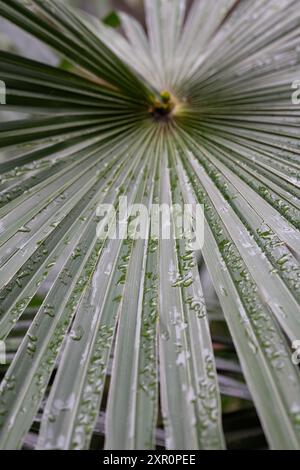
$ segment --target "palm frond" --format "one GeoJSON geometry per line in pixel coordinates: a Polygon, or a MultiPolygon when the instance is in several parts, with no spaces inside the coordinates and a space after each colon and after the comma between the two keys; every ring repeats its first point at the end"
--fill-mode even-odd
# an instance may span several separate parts
{"type": "MultiPolygon", "coordinates": [[[[105,433],[105,449],[153,449],[157,445],[172,449],[222,449],[238,441],[233,423],[224,416],[222,430],[222,397],[229,395],[253,401],[270,448],[298,449],[300,444],[300,369],[291,360],[291,342],[300,338],[299,129],[300,111],[291,101],[291,83],[300,76],[300,16],[298,3],[293,0],[195,1],[188,12],[185,0],[145,0],[147,32],[136,20],[120,13],[125,35],[58,0],[24,2],[15,0],[0,0],[0,14],[54,49],[73,63],[71,73],[4,51],[0,52],[0,77],[7,85],[7,104],[2,108],[29,114],[28,118],[0,124],[0,339],[9,344],[8,366],[0,386],[0,449],[14,449],[31,446],[41,449],[90,449],[93,436],[105,433]],[[202,250],[187,249],[183,240],[176,240],[176,214],[171,214],[171,238],[153,237],[149,226],[146,239],[120,239],[113,237],[114,213],[120,213],[120,196],[126,196],[129,204],[142,204],[149,209],[154,204],[203,204],[205,240],[202,250]],[[230,347],[240,360],[219,356],[216,344],[226,340],[214,333],[214,322],[225,322],[231,335],[230,347]],[[220,306],[212,314],[207,297],[208,286],[198,267],[204,265],[220,306]],[[108,230],[99,233],[99,204],[111,205],[108,230]]],[[[253,428],[253,442],[265,442],[251,413],[244,411],[253,428]]],[[[139,230],[133,222],[133,234],[139,230]]]]}

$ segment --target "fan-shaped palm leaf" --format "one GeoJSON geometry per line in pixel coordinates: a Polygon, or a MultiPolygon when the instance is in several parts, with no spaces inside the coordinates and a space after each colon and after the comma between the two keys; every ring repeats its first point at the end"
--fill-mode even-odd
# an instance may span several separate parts
{"type": "MultiPolygon", "coordinates": [[[[164,445],[170,449],[217,449],[225,447],[221,421],[221,402],[204,291],[198,269],[199,255],[207,266],[270,448],[296,449],[300,447],[300,372],[291,360],[291,342],[300,338],[299,132],[300,112],[291,100],[291,83],[300,77],[300,2],[293,0],[195,1],[186,19],[186,0],[146,0],[147,35],[136,20],[121,14],[125,35],[57,0],[0,1],[0,14],[58,51],[72,63],[73,74],[5,52],[0,52],[0,78],[7,86],[7,109],[29,113],[32,118],[1,124],[0,145],[5,154],[0,163],[0,339],[5,340],[18,331],[22,338],[0,387],[0,448],[20,448],[37,415],[41,422],[37,447],[43,449],[89,449],[107,384],[109,388],[105,419],[106,449],[139,449],[154,448],[158,410],[160,406],[165,430],[164,445]],[[187,251],[184,243],[173,239],[120,240],[108,236],[99,238],[97,208],[102,202],[118,209],[119,196],[126,195],[129,203],[141,203],[150,208],[152,204],[204,204],[205,241],[201,253],[187,251]],[[28,307],[46,285],[47,291],[33,316],[28,316],[28,307]]],[[[219,367],[236,371],[236,366],[224,361],[219,367]]],[[[177,230],[174,213],[170,232],[177,230]]],[[[234,388],[234,379],[226,385],[234,388]]]]}

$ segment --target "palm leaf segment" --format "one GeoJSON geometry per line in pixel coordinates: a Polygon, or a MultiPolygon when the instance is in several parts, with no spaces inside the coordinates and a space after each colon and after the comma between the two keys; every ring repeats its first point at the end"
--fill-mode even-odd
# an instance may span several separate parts
{"type": "Polygon", "coordinates": [[[0,445],[2,449],[20,448],[43,402],[38,449],[88,449],[109,375],[110,379],[106,417],[106,449],[154,448],[159,393],[168,449],[224,448],[219,391],[204,296],[197,268],[198,255],[171,240],[150,239],[133,242],[98,238],[96,208],[100,202],[117,205],[118,196],[126,194],[130,203],[203,203],[205,210],[205,242],[201,255],[207,266],[268,441],[272,448],[300,448],[300,371],[291,362],[290,342],[300,338],[299,283],[299,108],[291,104],[291,83],[299,77],[300,13],[297,0],[195,1],[187,18],[185,0],[145,0],[148,36],[134,19],[121,14],[125,36],[56,0],[21,2],[14,0],[0,1],[0,14],[57,50],[73,64],[73,74],[7,53],[0,52],[0,77],[7,83],[7,106],[36,116],[0,126],[0,144],[7,158],[1,160],[0,303],[1,340],[5,340],[22,322],[24,311],[46,283],[48,290],[2,382],[0,398],[0,445]]]}

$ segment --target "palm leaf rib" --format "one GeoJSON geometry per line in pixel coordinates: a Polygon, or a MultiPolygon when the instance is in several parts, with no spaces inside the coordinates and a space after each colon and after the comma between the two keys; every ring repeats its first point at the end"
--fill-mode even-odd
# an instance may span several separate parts
{"type": "MultiPolygon", "coordinates": [[[[128,14],[120,13],[123,30],[116,30],[59,0],[0,1],[0,15],[51,47],[70,62],[69,72],[0,50],[0,78],[7,86],[6,104],[0,110],[24,113],[20,120],[1,122],[0,135],[0,339],[8,346],[7,365],[0,368],[0,449],[88,449],[101,446],[107,449],[222,449],[236,441],[224,409],[225,395],[252,402],[259,418],[254,431],[273,449],[300,449],[300,370],[292,361],[292,342],[300,339],[300,223],[299,106],[292,104],[292,82],[300,78],[300,8],[296,0],[198,0],[188,9],[186,0],[145,0],[146,29],[128,14]],[[176,211],[170,211],[170,238],[153,234],[149,223],[144,239],[131,204],[139,204],[150,210],[157,203],[166,207],[201,204],[204,212],[204,246],[196,250],[188,240],[178,238],[176,211]],[[115,216],[121,215],[121,197],[127,197],[131,236],[124,239],[114,236],[115,216]],[[100,204],[110,205],[107,227],[101,224],[100,204]]],[[[252,422],[253,407],[244,410],[246,422],[252,422]]]]}

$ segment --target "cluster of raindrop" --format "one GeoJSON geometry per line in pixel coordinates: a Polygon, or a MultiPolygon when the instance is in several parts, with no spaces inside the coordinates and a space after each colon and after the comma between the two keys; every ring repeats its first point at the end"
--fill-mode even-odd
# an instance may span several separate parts
{"type": "Polygon", "coordinates": [[[271,187],[267,186],[266,183],[263,184],[254,173],[253,170],[249,172],[240,167],[236,162],[229,161],[229,159],[225,159],[222,155],[218,155],[218,158],[231,170],[239,177],[250,187],[264,199],[273,207],[294,226],[299,229],[300,225],[299,211],[291,204],[287,200],[280,198],[276,192],[271,189],[271,187]]]}
{"type": "Polygon", "coordinates": [[[199,417],[197,421],[197,428],[201,442],[205,443],[206,449],[219,448],[220,446],[220,435],[216,430],[218,426],[220,418],[220,414],[219,391],[217,385],[217,377],[213,355],[208,351],[204,355],[205,373],[204,378],[199,381],[198,388],[198,398],[197,403],[199,407],[199,417]]]}
{"type": "Polygon", "coordinates": [[[245,226],[253,236],[256,242],[267,256],[273,265],[275,270],[279,271],[282,278],[286,281],[294,295],[299,299],[300,297],[300,271],[299,264],[291,254],[287,247],[271,229],[269,226],[262,224],[254,230],[248,223],[244,216],[242,209],[239,206],[236,197],[236,192],[229,180],[225,178],[219,170],[212,163],[205,159],[203,157],[199,151],[196,151],[197,157],[201,164],[205,169],[207,173],[228,202],[236,212],[245,226]]]}
{"type": "Polygon", "coordinates": [[[194,173],[188,168],[190,178],[199,201],[204,205],[206,218],[213,233],[223,258],[234,282],[245,309],[248,314],[249,323],[247,319],[241,317],[241,323],[244,327],[247,341],[252,351],[256,353],[258,349],[258,342],[276,371],[285,367],[290,367],[289,360],[282,336],[272,320],[259,295],[257,287],[235,245],[232,241],[209,197],[194,173]]]}
{"type": "Polygon", "coordinates": [[[158,303],[158,283],[157,260],[158,240],[154,238],[150,238],[148,246],[147,263],[144,291],[140,347],[141,347],[138,381],[138,385],[149,398],[154,401],[157,399],[157,353],[156,346],[157,324],[159,312],[158,303]]]}
{"type": "Polygon", "coordinates": [[[97,333],[97,337],[89,363],[85,385],[82,392],[72,438],[71,449],[77,449],[88,448],[90,439],[99,411],[99,406],[105,383],[107,361],[109,354],[114,333],[114,328],[109,325],[101,325],[97,333]]]}

